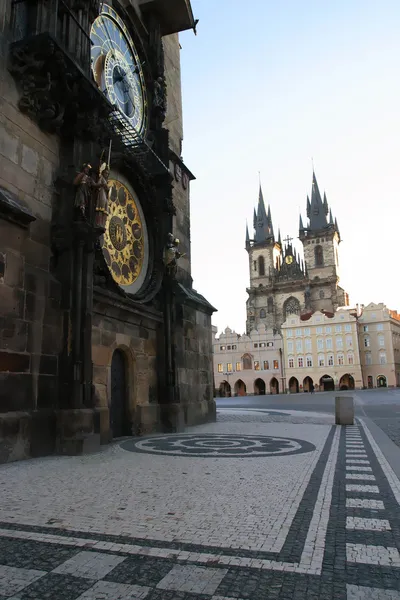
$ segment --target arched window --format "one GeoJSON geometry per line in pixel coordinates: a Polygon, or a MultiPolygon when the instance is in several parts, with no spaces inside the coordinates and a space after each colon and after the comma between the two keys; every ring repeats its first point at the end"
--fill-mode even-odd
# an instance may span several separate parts
{"type": "Polygon", "coordinates": [[[271,297],[269,297],[267,303],[267,307],[268,313],[273,313],[274,309],[274,305],[273,298],[271,297]]]}
{"type": "Polygon", "coordinates": [[[294,314],[299,314],[300,312],[300,303],[296,298],[292,297],[289,298],[289,299],[285,301],[284,306],[284,312],[286,319],[289,315],[294,314]]]}
{"type": "Polygon", "coordinates": [[[314,250],[315,256],[315,266],[323,266],[324,262],[323,254],[323,250],[322,246],[318,245],[316,245],[314,250]]]}
{"type": "Polygon", "coordinates": [[[320,299],[324,299],[325,296],[324,291],[325,290],[320,290],[319,295],[320,299]]]}
{"type": "Polygon", "coordinates": [[[265,275],[265,265],[264,258],[263,256],[259,256],[258,259],[258,269],[260,277],[265,275]]]}
{"type": "Polygon", "coordinates": [[[252,358],[249,354],[246,354],[242,356],[243,368],[245,370],[251,370],[252,368],[252,358]]]}
{"type": "Polygon", "coordinates": [[[261,309],[260,312],[260,318],[262,319],[266,318],[266,313],[265,309],[261,309]]]}

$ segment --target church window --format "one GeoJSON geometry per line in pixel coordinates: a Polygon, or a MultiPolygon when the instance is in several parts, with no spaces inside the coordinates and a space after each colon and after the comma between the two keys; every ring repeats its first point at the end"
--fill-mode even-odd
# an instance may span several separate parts
{"type": "Polygon", "coordinates": [[[290,297],[289,299],[285,301],[284,306],[284,311],[285,317],[287,317],[292,314],[299,314],[300,312],[300,304],[299,300],[293,297],[290,297]]]}
{"type": "Polygon", "coordinates": [[[320,299],[324,299],[325,295],[324,290],[320,290],[319,295],[320,299]]]}
{"type": "Polygon", "coordinates": [[[328,356],[328,366],[333,366],[334,364],[334,358],[332,354],[331,354],[329,355],[328,356]]]}
{"type": "Polygon", "coordinates": [[[331,350],[333,349],[333,345],[332,338],[327,338],[326,341],[326,348],[327,350],[331,350]]]}
{"type": "Polygon", "coordinates": [[[266,343],[264,342],[263,342],[259,344],[259,347],[262,348],[266,347],[266,343]]]}
{"type": "Polygon", "coordinates": [[[348,354],[347,359],[348,359],[348,363],[349,365],[353,365],[354,363],[354,355],[352,354],[348,354]]]}
{"type": "Polygon", "coordinates": [[[288,329],[287,332],[287,337],[293,337],[293,331],[292,329],[288,329]]]}
{"type": "Polygon", "coordinates": [[[264,258],[263,256],[259,256],[258,259],[258,269],[260,277],[265,275],[265,265],[264,258]]]}
{"type": "Polygon", "coordinates": [[[218,366],[218,373],[222,373],[223,371],[223,364],[219,363],[218,366]]]}
{"type": "Polygon", "coordinates": [[[245,370],[251,370],[252,368],[252,360],[250,355],[248,354],[246,354],[242,356],[243,368],[245,370]]]}
{"type": "Polygon", "coordinates": [[[294,348],[293,341],[288,341],[287,346],[287,348],[288,352],[292,353],[294,350],[294,348]]]}
{"type": "Polygon", "coordinates": [[[232,350],[236,350],[237,349],[237,345],[232,345],[232,350]]]}
{"type": "Polygon", "coordinates": [[[227,366],[227,372],[232,372],[233,368],[232,367],[232,363],[228,363],[227,366]]]}
{"type": "Polygon", "coordinates": [[[317,341],[317,349],[319,350],[323,350],[324,346],[323,340],[322,338],[318,338],[317,341]]]}
{"type": "Polygon", "coordinates": [[[267,307],[268,313],[273,313],[274,308],[273,299],[272,297],[269,297],[267,303],[267,307]]]}
{"type": "Polygon", "coordinates": [[[254,343],[254,348],[258,348],[258,343],[254,343]]]}
{"type": "Polygon", "coordinates": [[[307,367],[312,367],[313,365],[313,363],[312,356],[308,355],[306,358],[306,361],[307,367]]]}
{"type": "Polygon", "coordinates": [[[318,366],[323,367],[325,366],[325,359],[324,355],[320,354],[319,356],[318,354],[318,366]]]}
{"type": "Polygon", "coordinates": [[[364,339],[364,347],[370,347],[370,340],[369,336],[365,336],[364,339]]]}
{"type": "Polygon", "coordinates": [[[260,365],[259,361],[254,361],[254,370],[259,371],[260,369],[260,365]]]}
{"type": "Polygon", "coordinates": [[[338,364],[339,366],[343,366],[344,364],[344,355],[342,354],[338,354],[337,358],[338,364]]]}
{"type": "Polygon", "coordinates": [[[231,350],[231,346],[229,344],[227,347],[227,350],[231,350]]]}
{"type": "Polygon", "coordinates": [[[379,360],[381,365],[387,364],[386,352],[380,351],[379,356],[379,360]]]}
{"type": "Polygon", "coordinates": [[[279,368],[279,362],[278,360],[274,360],[273,362],[273,366],[274,370],[278,370],[279,368]]]}
{"type": "Polygon", "coordinates": [[[253,261],[253,265],[254,271],[257,271],[257,261],[253,261]]]}
{"type": "Polygon", "coordinates": [[[366,365],[372,365],[372,356],[370,352],[367,352],[365,355],[365,361],[366,365]]]}
{"type": "Polygon", "coordinates": [[[303,357],[298,357],[298,366],[299,368],[303,368],[304,364],[304,360],[303,357]]]}
{"type": "Polygon", "coordinates": [[[384,336],[383,335],[379,335],[378,338],[379,346],[383,347],[385,344],[384,336]]]}
{"type": "Polygon", "coordinates": [[[288,362],[289,369],[290,368],[294,368],[294,359],[293,357],[289,357],[288,362]]]}
{"type": "Polygon", "coordinates": [[[368,325],[364,325],[363,327],[363,331],[366,332],[368,332],[368,325]]]}
{"type": "Polygon", "coordinates": [[[343,338],[339,336],[337,336],[336,339],[336,348],[339,349],[343,349],[343,338]]]}
{"type": "Polygon", "coordinates": [[[302,352],[302,340],[300,339],[301,340],[296,340],[296,351],[297,353],[302,352]]]}
{"type": "MultiPolygon", "coordinates": [[[[324,262],[323,254],[323,250],[322,246],[318,245],[316,245],[314,250],[315,260],[315,266],[323,266],[324,262]]],[[[319,241],[318,239],[317,242],[319,241]]]]}
{"type": "Polygon", "coordinates": [[[222,345],[224,346],[220,346],[220,350],[222,351],[226,350],[226,346],[222,345]]]}
{"type": "Polygon", "coordinates": [[[241,371],[241,362],[236,362],[236,371],[241,371]]]}
{"type": "Polygon", "coordinates": [[[269,370],[269,361],[264,361],[264,370],[269,370]]]}
{"type": "Polygon", "coordinates": [[[274,343],[272,342],[267,342],[267,347],[273,347],[274,345],[274,343]]]}
{"type": "Polygon", "coordinates": [[[266,319],[266,313],[265,309],[261,309],[260,312],[260,318],[264,319],[265,317],[266,319]]]}

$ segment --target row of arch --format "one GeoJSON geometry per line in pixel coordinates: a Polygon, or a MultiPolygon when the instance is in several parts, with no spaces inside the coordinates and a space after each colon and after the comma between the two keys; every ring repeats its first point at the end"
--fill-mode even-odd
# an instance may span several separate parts
{"type": "MultiPolygon", "coordinates": [[[[254,381],[253,388],[253,393],[256,395],[265,395],[267,391],[266,385],[263,379],[259,378],[254,381]]],[[[247,393],[247,385],[240,379],[235,382],[233,389],[233,394],[236,396],[245,396],[247,393]]],[[[219,389],[219,397],[228,397],[232,396],[232,388],[228,381],[225,380],[220,383],[219,389]]],[[[279,383],[275,377],[270,380],[269,389],[269,394],[280,394],[279,383]]]]}

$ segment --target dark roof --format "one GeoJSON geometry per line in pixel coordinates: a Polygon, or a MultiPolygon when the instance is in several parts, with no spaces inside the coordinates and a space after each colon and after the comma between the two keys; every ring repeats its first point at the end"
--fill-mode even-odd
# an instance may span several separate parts
{"type": "Polygon", "coordinates": [[[272,220],[270,206],[268,206],[268,214],[266,211],[261,185],[260,184],[259,193],[259,197],[258,204],[257,213],[254,213],[254,227],[255,231],[254,236],[254,243],[262,243],[270,241],[275,242],[272,220]]]}

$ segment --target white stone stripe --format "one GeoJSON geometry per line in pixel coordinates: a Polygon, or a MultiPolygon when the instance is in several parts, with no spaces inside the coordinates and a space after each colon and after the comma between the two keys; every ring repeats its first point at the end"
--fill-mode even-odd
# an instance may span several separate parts
{"type": "Polygon", "coordinates": [[[353,465],[346,464],[346,470],[349,471],[372,472],[372,468],[367,466],[363,466],[353,465]]]}
{"type": "Polygon", "coordinates": [[[379,489],[378,486],[371,485],[351,484],[346,484],[346,491],[364,492],[373,493],[379,493],[379,489]]]}
{"type": "Polygon", "coordinates": [[[346,498],[346,508],[364,508],[378,510],[384,510],[385,508],[383,501],[379,500],[372,499],[350,498],[346,498]]]}
{"type": "Polygon", "coordinates": [[[366,435],[371,446],[379,462],[392,490],[395,497],[400,506],[400,482],[390,465],[377,444],[365,422],[361,419],[360,419],[366,435]]]}
{"type": "Polygon", "coordinates": [[[357,530],[380,531],[386,531],[391,530],[390,522],[386,519],[365,518],[357,517],[347,517],[346,522],[346,529],[357,530]]]}
{"type": "Polygon", "coordinates": [[[346,547],[347,561],[357,563],[382,565],[392,567],[400,567],[400,555],[397,548],[380,546],[346,543],[346,547]]]}
{"type": "Polygon", "coordinates": [[[400,600],[400,592],[393,590],[389,589],[373,588],[371,587],[348,584],[346,586],[347,596],[347,600],[400,600]]]}
{"type": "Polygon", "coordinates": [[[359,450],[355,449],[346,449],[346,455],[357,456],[362,456],[367,457],[367,453],[364,451],[359,450]]]}
{"type": "Polygon", "coordinates": [[[319,575],[321,571],[311,566],[304,566],[298,563],[291,563],[262,559],[257,559],[237,556],[233,557],[228,555],[216,555],[208,553],[182,551],[169,548],[159,548],[126,544],[121,544],[87,539],[76,537],[67,537],[49,534],[4,529],[0,529],[0,537],[32,540],[40,542],[44,542],[68,546],[80,547],[92,550],[105,550],[113,552],[120,552],[124,554],[141,555],[163,558],[172,558],[176,560],[183,560],[189,562],[196,562],[203,563],[207,566],[208,563],[223,565],[228,565],[249,567],[261,569],[312,574],[319,575]]]}
{"type": "Polygon", "coordinates": [[[370,464],[370,462],[369,460],[357,459],[352,458],[348,458],[347,460],[346,458],[346,464],[370,464]]]}
{"type": "Polygon", "coordinates": [[[361,473],[346,473],[346,479],[361,480],[376,481],[376,479],[374,475],[367,474],[361,473]]]}
{"type": "Polygon", "coordinates": [[[310,524],[300,562],[300,566],[305,568],[309,567],[319,575],[322,570],[322,566],[326,536],[330,513],[330,509],[332,500],[332,492],[338,454],[340,435],[340,428],[336,428],[332,443],[331,450],[325,468],[318,494],[312,518],[310,524]]]}

